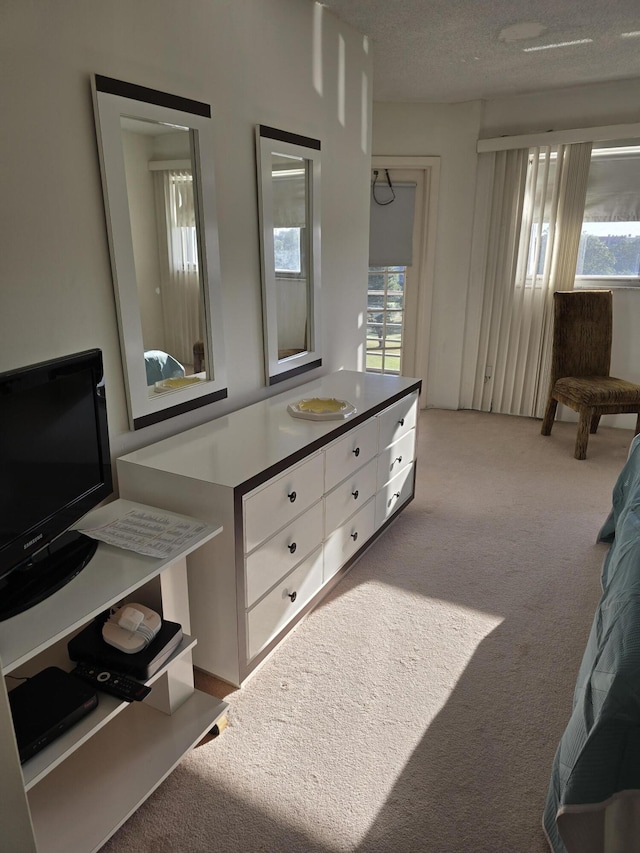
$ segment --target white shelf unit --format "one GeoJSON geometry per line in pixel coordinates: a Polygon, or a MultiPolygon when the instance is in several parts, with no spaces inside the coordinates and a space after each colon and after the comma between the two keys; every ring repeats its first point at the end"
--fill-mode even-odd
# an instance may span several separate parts
{"type": "Polygon", "coordinates": [[[338,371],[117,459],[120,494],[140,502],[153,499],[169,510],[209,520],[219,518],[225,532],[190,556],[188,563],[194,632],[199,640],[193,659],[197,667],[235,685],[242,685],[298,621],[315,606],[413,497],[415,481],[415,452],[420,379],[349,371],[338,371]],[[336,398],[354,404],[356,412],[341,420],[307,420],[290,416],[287,406],[309,397],[336,398]]]}
{"type": "MultiPolygon", "coordinates": [[[[155,559],[101,543],[89,564],[63,588],[33,608],[0,623],[0,712],[0,817],[3,850],[30,853],[87,853],[98,850],[227,711],[227,704],[194,688],[192,654],[197,641],[191,635],[185,556],[222,533],[219,525],[209,523],[192,545],[171,559],[155,559]],[[67,656],[66,645],[71,636],[112,605],[134,595],[136,600],[147,604],[183,626],[183,639],[169,660],[147,683],[154,687],[144,702],[127,703],[101,692],[97,708],[21,766],[12,725],[7,689],[16,686],[10,677],[29,676],[52,664],[68,671],[75,665],[67,656]]],[[[133,509],[156,510],[152,507],[118,499],[90,513],[83,521],[90,519],[92,525],[103,525],[133,509]]]]}

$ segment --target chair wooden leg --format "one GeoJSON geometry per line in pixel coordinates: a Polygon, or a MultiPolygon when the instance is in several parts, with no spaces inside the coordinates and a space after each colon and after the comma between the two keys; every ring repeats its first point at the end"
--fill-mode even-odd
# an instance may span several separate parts
{"type": "Polygon", "coordinates": [[[596,434],[598,427],[600,421],[601,415],[597,414],[593,414],[591,419],[590,430],[590,434],[596,434]]]}
{"type": "Polygon", "coordinates": [[[574,455],[577,460],[584,460],[586,457],[590,426],[594,411],[590,408],[585,408],[580,413],[574,455]]]}
{"type": "Polygon", "coordinates": [[[548,401],[541,427],[541,434],[546,436],[550,435],[556,412],[557,406],[557,400],[552,397],[550,397],[548,401]]]}

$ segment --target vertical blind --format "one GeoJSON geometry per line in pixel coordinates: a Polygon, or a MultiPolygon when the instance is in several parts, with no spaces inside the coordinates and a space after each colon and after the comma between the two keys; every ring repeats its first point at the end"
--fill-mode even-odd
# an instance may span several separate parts
{"type": "Polygon", "coordinates": [[[197,261],[197,237],[192,174],[190,170],[165,169],[154,171],[158,241],[160,252],[160,286],[164,324],[164,348],[185,365],[193,362],[193,344],[202,337],[201,324],[201,297],[200,278],[197,261]]]}
{"type": "Polygon", "coordinates": [[[591,152],[591,142],[494,152],[481,155],[493,170],[492,199],[484,280],[484,296],[472,407],[480,410],[540,417],[544,408],[550,352],[551,303],[553,290],[573,288],[591,152]]]}

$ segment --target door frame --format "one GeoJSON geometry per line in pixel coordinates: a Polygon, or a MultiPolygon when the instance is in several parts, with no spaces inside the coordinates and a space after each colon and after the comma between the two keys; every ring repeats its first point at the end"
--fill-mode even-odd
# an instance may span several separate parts
{"type": "MultiPolygon", "coordinates": [[[[417,291],[417,305],[413,364],[407,364],[403,357],[403,374],[421,378],[426,382],[428,370],[432,301],[434,287],[437,217],[440,177],[440,157],[432,156],[408,156],[376,155],[371,157],[371,169],[396,169],[419,170],[424,173],[424,189],[422,201],[415,211],[414,238],[414,250],[420,270],[417,291]]],[[[421,407],[425,409],[427,396],[425,392],[421,396],[421,407]]]]}

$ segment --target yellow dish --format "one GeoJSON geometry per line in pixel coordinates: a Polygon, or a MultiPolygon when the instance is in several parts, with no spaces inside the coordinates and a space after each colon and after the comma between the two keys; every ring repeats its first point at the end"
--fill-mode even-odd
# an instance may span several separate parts
{"type": "Polygon", "coordinates": [[[337,413],[347,408],[349,404],[346,401],[338,400],[334,398],[311,398],[298,401],[298,409],[303,412],[310,412],[318,414],[327,413],[337,413]]]}
{"type": "Polygon", "coordinates": [[[184,377],[179,377],[169,378],[155,383],[155,387],[154,390],[159,393],[165,391],[175,390],[191,386],[200,382],[200,378],[196,376],[186,376],[184,377]]]}
{"type": "Polygon", "coordinates": [[[334,398],[305,398],[287,406],[287,410],[292,417],[314,420],[319,420],[344,419],[355,413],[356,409],[352,404],[347,401],[341,400],[334,398]]]}

